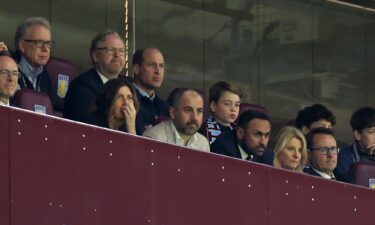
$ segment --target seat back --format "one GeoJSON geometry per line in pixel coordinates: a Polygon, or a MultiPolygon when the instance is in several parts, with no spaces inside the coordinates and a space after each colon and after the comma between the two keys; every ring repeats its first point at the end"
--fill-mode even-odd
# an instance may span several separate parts
{"type": "Polygon", "coordinates": [[[65,96],[71,81],[78,76],[78,72],[74,65],[66,60],[55,57],[51,57],[45,67],[51,79],[51,85],[52,91],[51,96],[51,100],[54,110],[61,112],[63,112],[65,96]]]}
{"type": "Polygon", "coordinates": [[[21,108],[33,111],[44,114],[54,115],[54,113],[50,98],[49,97],[46,93],[40,92],[35,91],[30,89],[25,88],[17,91],[10,101],[11,101],[11,105],[21,108]]]}
{"type": "Polygon", "coordinates": [[[238,116],[236,120],[236,122],[237,124],[240,117],[242,114],[243,113],[250,110],[262,112],[266,114],[267,116],[268,114],[268,113],[267,109],[263,106],[255,104],[249,103],[241,103],[240,106],[240,110],[238,116]]]}
{"type": "Polygon", "coordinates": [[[373,189],[375,189],[375,164],[371,163],[359,162],[358,163],[354,163],[351,168],[350,173],[353,180],[353,183],[359,185],[372,188],[373,189]]]}

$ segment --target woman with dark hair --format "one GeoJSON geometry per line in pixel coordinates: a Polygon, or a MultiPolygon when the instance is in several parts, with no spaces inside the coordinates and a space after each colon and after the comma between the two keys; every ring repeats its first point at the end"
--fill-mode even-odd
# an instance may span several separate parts
{"type": "Polygon", "coordinates": [[[97,109],[96,114],[96,121],[94,124],[99,125],[97,126],[107,127],[111,129],[123,131],[129,133],[136,134],[136,116],[138,109],[138,103],[135,91],[130,82],[124,78],[110,79],[104,86],[101,92],[97,97],[96,102],[97,109]]]}

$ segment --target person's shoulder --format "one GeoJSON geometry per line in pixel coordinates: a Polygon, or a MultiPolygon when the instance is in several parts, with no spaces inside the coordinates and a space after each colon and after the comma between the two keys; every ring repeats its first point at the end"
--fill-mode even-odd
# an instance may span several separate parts
{"type": "Polygon", "coordinates": [[[99,76],[95,69],[92,68],[77,76],[78,77],[74,79],[73,82],[85,82],[90,81],[94,78],[95,78],[99,76]]]}
{"type": "Polygon", "coordinates": [[[166,136],[166,130],[170,125],[170,120],[166,121],[164,121],[154,126],[148,128],[143,132],[142,136],[144,136],[154,138],[164,136],[166,136]]]}

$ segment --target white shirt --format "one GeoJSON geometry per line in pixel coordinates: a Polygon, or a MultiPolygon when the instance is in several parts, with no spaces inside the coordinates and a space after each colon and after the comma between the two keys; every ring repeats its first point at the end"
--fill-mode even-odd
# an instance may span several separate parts
{"type": "Polygon", "coordinates": [[[310,168],[312,169],[322,177],[328,179],[333,179],[331,178],[335,179],[334,175],[331,176],[325,173],[321,172],[313,167],[310,168]]]}
{"type": "Polygon", "coordinates": [[[104,85],[107,81],[108,82],[109,79],[106,77],[101,73],[97,70],[96,70],[104,85]]]}
{"type": "MultiPolygon", "coordinates": [[[[172,120],[168,120],[160,123],[158,125],[148,128],[143,134],[143,136],[148,137],[168,143],[175,144],[180,146],[184,146],[184,142],[173,123],[172,120]]],[[[208,152],[210,151],[210,147],[208,141],[206,137],[197,132],[195,134],[191,136],[186,146],[185,147],[191,148],[197,150],[208,152]]]]}
{"type": "MultiPolygon", "coordinates": [[[[240,146],[242,145],[238,145],[240,151],[241,157],[242,159],[247,160],[247,159],[249,156],[248,152],[247,154],[246,151],[240,146]]],[[[251,159],[253,158],[252,154],[251,157],[250,155],[251,159]]]]}

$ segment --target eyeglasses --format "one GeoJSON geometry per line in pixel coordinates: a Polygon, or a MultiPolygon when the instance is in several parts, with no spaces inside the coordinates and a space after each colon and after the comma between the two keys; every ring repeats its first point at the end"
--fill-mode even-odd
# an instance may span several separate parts
{"type": "Polygon", "coordinates": [[[1,70],[0,71],[0,76],[2,77],[11,76],[12,78],[16,78],[18,79],[20,75],[21,74],[17,71],[12,71],[4,69],[3,69],[1,70]]]}
{"type": "Polygon", "coordinates": [[[23,39],[23,41],[34,43],[34,45],[38,48],[43,48],[45,46],[48,48],[54,48],[55,44],[55,42],[53,41],[36,40],[35,40],[23,39]]]}
{"type": "Polygon", "coordinates": [[[338,148],[336,147],[323,147],[319,148],[310,148],[310,150],[318,151],[319,153],[319,154],[323,155],[327,155],[329,153],[332,155],[334,155],[338,153],[338,148]]]}
{"type": "Polygon", "coordinates": [[[116,48],[106,47],[103,47],[95,49],[98,50],[104,50],[107,54],[112,55],[113,55],[117,52],[119,55],[124,56],[126,52],[125,48],[116,48]]]}

